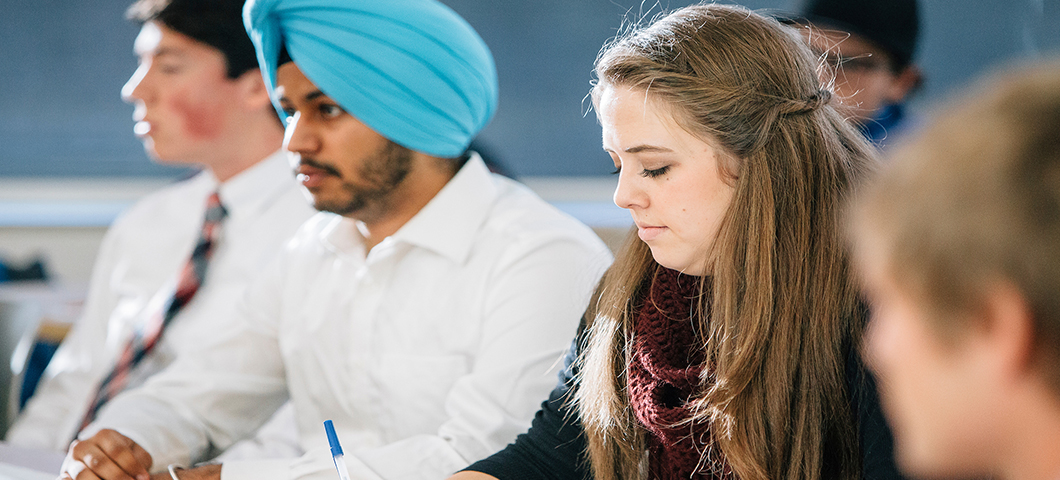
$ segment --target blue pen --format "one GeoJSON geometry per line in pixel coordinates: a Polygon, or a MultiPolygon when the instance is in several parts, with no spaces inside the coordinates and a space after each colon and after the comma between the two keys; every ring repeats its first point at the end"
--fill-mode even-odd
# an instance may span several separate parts
{"type": "Polygon", "coordinates": [[[338,473],[340,480],[350,480],[349,476],[343,457],[343,452],[334,429],[332,420],[325,420],[324,426],[333,458],[334,464],[338,473]]]}

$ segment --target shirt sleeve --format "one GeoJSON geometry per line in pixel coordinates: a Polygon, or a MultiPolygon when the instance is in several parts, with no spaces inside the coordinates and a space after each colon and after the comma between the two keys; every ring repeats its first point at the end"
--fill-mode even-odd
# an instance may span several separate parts
{"type": "Polygon", "coordinates": [[[5,440],[17,446],[65,451],[80,425],[81,419],[101,377],[100,371],[110,363],[105,345],[109,318],[116,304],[117,295],[111,287],[110,278],[121,258],[123,233],[120,224],[116,224],[104,238],[94,266],[82,315],[74,325],[49,363],[41,383],[22,412],[8,431],[5,440]]]}
{"type": "Polygon", "coordinates": [[[586,446],[583,430],[575,412],[570,403],[575,373],[576,341],[572,343],[565,360],[564,368],[559,375],[559,382],[536,414],[530,429],[519,436],[503,450],[473,464],[465,470],[485,473],[502,480],[546,480],[553,479],[570,480],[589,479],[591,475],[583,456],[586,446]]]}
{"type": "Polygon", "coordinates": [[[242,440],[227,449],[209,462],[214,463],[222,463],[244,459],[272,458],[273,459],[296,458],[304,454],[297,438],[297,424],[293,405],[289,402],[281,407],[255,434],[253,438],[242,440]]]}
{"type": "Polygon", "coordinates": [[[207,455],[248,436],[267,420],[287,399],[284,370],[276,334],[276,326],[284,274],[282,263],[273,264],[268,273],[252,286],[236,311],[241,318],[235,319],[242,328],[232,329],[194,355],[182,356],[160,373],[152,377],[140,388],[123,392],[105,405],[94,422],[79,435],[84,439],[104,428],[114,429],[136,442],[153,457],[153,473],[165,471],[167,464],[189,465],[205,459],[207,455]]]}

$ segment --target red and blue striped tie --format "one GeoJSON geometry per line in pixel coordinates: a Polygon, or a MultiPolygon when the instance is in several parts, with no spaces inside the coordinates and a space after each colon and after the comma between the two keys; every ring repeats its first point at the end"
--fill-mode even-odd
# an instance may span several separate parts
{"type": "Polygon", "coordinates": [[[182,269],[176,290],[160,311],[135,332],[123,351],[117,363],[101,383],[78,430],[82,430],[93,421],[102,406],[126,388],[131,371],[153,350],[160,340],[164,329],[181,310],[194,296],[205,277],[208,262],[220,229],[220,223],[228,214],[215,191],[207,200],[206,211],[200,236],[189,260],[182,269]]]}

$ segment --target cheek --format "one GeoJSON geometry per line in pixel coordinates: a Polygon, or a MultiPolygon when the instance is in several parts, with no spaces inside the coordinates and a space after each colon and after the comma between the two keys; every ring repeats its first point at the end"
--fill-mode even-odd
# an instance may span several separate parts
{"type": "Polygon", "coordinates": [[[925,362],[923,346],[910,329],[909,319],[902,317],[906,314],[885,303],[877,305],[867,332],[865,346],[868,363],[878,376],[881,400],[892,423],[896,426],[896,430],[904,430],[903,426],[920,424],[916,418],[921,416],[918,410],[930,406],[917,398],[924,395],[924,369],[929,367],[925,362]]]}
{"type": "Polygon", "coordinates": [[[329,163],[342,173],[343,180],[347,183],[367,188],[377,186],[381,179],[388,176],[388,140],[360,124],[352,125],[348,122],[334,125],[322,132],[323,141],[322,155],[329,163]]]}
{"type": "Polygon", "coordinates": [[[224,100],[219,96],[210,96],[194,91],[185,90],[173,97],[170,103],[172,110],[178,119],[185,133],[192,138],[205,139],[211,139],[220,136],[225,116],[224,100]]]}
{"type": "Polygon", "coordinates": [[[953,459],[954,444],[963,428],[971,420],[961,402],[962,390],[955,387],[950,379],[953,372],[940,345],[922,325],[912,323],[924,321],[916,318],[892,318],[873,318],[879,324],[870,327],[868,342],[870,361],[878,374],[881,401],[895,435],[897,458],[902,466],[915,472],[930,472],[953,459]]]}
{"type": "Polygon", "coordinates": [[[682,198],[686,199],[682,205],[679,214],[683,221],[690,240],[704,250],[714,241],[724,217],[732,200],[733,189],[717,180],[703,184],[693,185],[682,198]]]}
{"type": "Polygon", "coordinates": [[[653,205],[665,207],[665,211],[659,219],[672,230],[673,240],[659,245],[655,248],[663,249],[658,252],[689,268],[688,273],[699,274],[705,273],[701,264],[706,258],[731,200],[731,188],[722,188],[719,184],[698,182],[693,184],[676,185],[662,191],[650,200],[653,205]]]}

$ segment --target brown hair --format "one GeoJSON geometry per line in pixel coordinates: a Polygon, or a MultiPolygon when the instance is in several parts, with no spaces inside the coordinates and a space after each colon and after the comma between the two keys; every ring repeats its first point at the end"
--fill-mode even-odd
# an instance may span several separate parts
{"type": "MultiPolygon", "coordinates": [[[[862,328],[856,316],[857,302],[838,228],[838,207],[856,179],[875,161],[872,148],[828,103],[830,95],[817,78],[818,63],[793,29],[740,7],[708,4],[683,8],[623,36],[604,48],[596,62],[597,90],[614,85],[642,89],[653,99],[673,107],[676,121],[686,130],[725,151],[729,159],[724,168],[736,191],[709,254],[713,284],[699,299],[703,315],[693,320],[706,354],[699,391],[692,398],[693,421],[710,425],[715,444],[703,454],[706,465],[716,464],[717,449],[740,479],[773,479],[859,478],[861,474],[856,426],[845,384],[845,355],[862,328]]],[[[633,234],[602,281],[583,348],[576,402],[587,435],[589,459],[596,479],[627,479],[643,477],[645,454],[643,434],[630,409],[625,377],[635,304],[658,267],[645,244],[633,234]]]]}
{"type": "Polygon", "coordinates": [[[1025,297],[1033,313],[1037,360],[1056,392],[1060,393],[1060,162],[1060,62],[1019,71],[992,80],[969,92],[910,142],[894,151],[887,169],[857,202],[849,215],[857,248],[863,248],[869,235],[884,260],[890,276],[901,279],[902,287],[928,306],[932,325],[942,340],[954,340],[968,325],[963,325],[981,305],[985,289],[998,282],[1012,283],[1025,297]]]}

